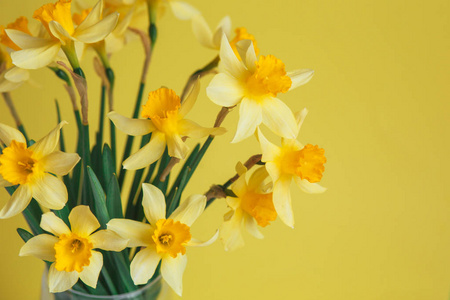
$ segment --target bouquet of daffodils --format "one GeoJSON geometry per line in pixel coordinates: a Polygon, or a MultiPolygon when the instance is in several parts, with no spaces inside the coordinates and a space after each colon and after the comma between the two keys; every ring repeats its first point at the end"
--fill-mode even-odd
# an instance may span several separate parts
{"type": "MultiPolygon", "coordinates": [[[[34,23],[22,16],[0,29],[0,91],[16,123],[16,128],[0,123],[0,186],[9,191],[10,197],[0,210],[0,218],[9,218],[23,213],[30,230],[19,228],[18,232],[25,243],[20,250],[19,256],[34,256],[46,262],[48,270],[48,290],[60,296],[69,293],[100,295],[115,295],[131,293],[162,279],[178,294],[182,295],[182,278],[187,262],[186,247],[208,246],[219,238],[227,252],[243,246],[242,230],[247,231],[256,238],[263,238],[259,228],[268,225],[278,217],[288,226],[294,226],[290,189],[293,180],[304,193],[321,193],[326,189],[319,185],[326,160],[323,149],[310,144],[304,145],[297,140],[299,130],[307,114],[306,108],[294,113],[278,96],[308,82],[313,75],[313,70],[303,69],[286,72],[284,63],[274,55],[260,56],[255,37],[244,28],[232,29],[230,17],[223,18],[213,33],[198,9],[184,2],[171,0],[101,0],[91,8],[81,1],[61,0],[38,7],[33,15],[34,23]],[[166,86],[150,92],[145,90],[145,80],[157,38],[158,19],[168,6],[177,18],[191,23],[195,37],[203,45],[217,51],[217,56],[202,68],[191,74],[181,95],[166,86]],[[11,92],[30,80],[30,69],[48,68],[65,87],[72,106],[78,132],[76,153],[67,153],[62,128],[69,123],[62,119],[57,105],[59,124],[42,138],[29,137],[12,100],[11,92]],[[255,154],[243,163],[237,162],[235,170],[230,170],[230,179],[222,184],[213,184],[205,194],[184,195],[183,192],[214,139],[227,131],[220,125],[236,105],[240,113],[232,144],[248,138],[255,140],[255,154]],[[114,110],[115,76],[109,58],[133,40],[140,40],[146,54],[133,114],[130,118],[114,110]],[[83,53],[90,48],[95,51],[94,69],[101,80],[100,114],[94,140],[89,139],[90,117],[87,79],[80,63],[83,53]],[[190,228],[207,206],[217,199],[224,199],[229,207],[221,226],[209,240],[201,241],[191,237],[190,228]],[[206,88],[207,97],[218,106],[216,122],[210,127],[204,127],[187,118],[201,89],[200,82],[208,74],[214,75],[206,88]],[[262,123],[282,141],[269,141],[261,130],[262,123]],[[125,145],[116,145],[116,129],[128,135],[125,145]],[[200,140],[196,147],[189,149],[185,142],[189,138],[200,140]],[[140,137],[140,150],[131,154],[136,135],[140,137]],[[132,176],[131,185],[124,185],[125,175],[132,176]],[[171,172],[178,163],[179,172],[171,172]],[[148,93],[147,101],[143,101],[144,92],[148,93]]],[[[145,299],[155,299],[159,292],[158,288],[145,299]]]]}

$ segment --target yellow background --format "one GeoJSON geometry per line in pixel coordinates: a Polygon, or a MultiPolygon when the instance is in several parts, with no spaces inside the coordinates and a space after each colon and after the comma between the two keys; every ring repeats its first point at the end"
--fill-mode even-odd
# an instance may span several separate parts
{"type": "MultiPolygon", "coordinates": [[[[292,187],[296,228],[292,230],[278,221],[263,230],[266,239],[257,240],[247,235],[245,248],[232,253],[224,252],[219,242],[208,248],[188,249],[189,262],[184,278],[184,299],[259,299],[348,300],[448,299],[450,283],[450,159],[449,125],[450,99],[450,1],[361,0],[325,1],[305,0],[287,1],[234,0],[220,1],[191,0],[206,16],[207,21],[214,27],[225,14],[231,15],[234,26],[244,26],[256,36],[262,54],[274,54],[285,62],[287,69],[312,68],[317,72],[309,84],[280,97],[295,111],[307,107],[310,111],[301,133],[301,142],[324,146],[328,160],[322,184],[330,189],[323,195],[307,195],[292,187]]],[[[214,51],[202,48],[194,38],[189,23],[176,20],[169,10],[159,23],[159,37],[148,78],[147,92],[164,85],[180,91],[189,74],[215,56],[214,51]]],[[[0,299],[37,299],[43,263],[32,257],[18,258],[22,242],[14,230],[25,225],[22,216],[0,221],[0,299]]],[[[54,103],[55,96],[63,106],[64,117],[71,123],[64,129],[72,147],[75,136],[75,125],[68,100],[60,82],[47,69],[31,73],[42,88],[23,87],[12,94],[31,137],[38,139],[48,132],[56,122],[54,103]]],[[[203,193],[214,183],[221,183],[234,174],[234,163],[260,151],[253,137],[237,145],[230,144],[239,113],[235,110],[224,124],[229,130],[226,135],[214,141],[187,193],[203,193]]],[[[134,43],[112,58],[112,64],[117,76],[117,111],[129,115],[133,106],[143,57],[139,43],[134,43]]],[[[26,0],[14,1],[1,0],[0,23],[10,23],[19,15],[31,16],[34,10],[47,1],[26,0]]],[[[194,226],[193,233],[204,239],[214,232],[227,209],[223,201],[217,201],[194,226]]],[[[203,90],[190,118],[206,126],[212,123],[219,108],[208,100],[203,90]]],[[[98,107],[99,82],[92,70],[92,53],[82,62],[89,80],[92,120],[98,107]]],[[[12,120],[1,101],[0,121],[13,126],[12,120]]],[[[2,190],[0,204],[6,201],[6,193],[2,190]]],[[[203,87],[207,86],[210,77],[203,80],[203,87]]],[[[119,141],[123,142],[124,134],[119,133],[119,141]]]]}

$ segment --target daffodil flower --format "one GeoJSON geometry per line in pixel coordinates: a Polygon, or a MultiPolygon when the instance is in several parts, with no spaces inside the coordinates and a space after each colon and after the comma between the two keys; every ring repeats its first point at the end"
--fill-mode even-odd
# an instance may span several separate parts
{"type": "Polygon", "coordinates": [[[33,17],[41,22],[47,31],[49,37],[34,37],[17,30],[9,29],[5,30],[11,40],[23,50],[14,51],[11,55],[14,64],[19,67],[26,69],[37,69],[46,66],[55,60],[61,48],[73,66],[78,64],[77,55],[75,49],[75,41],[86,43],[95,43],[102,40],[111,33],[117,24],[118,14],[114,13],[102,19],[103,1],[101,0],[97,3],[89,14],[79,26],[75,27],[72,19],[71,8],[71,0],[60,0],[54,4],[47,4],[35,11],[33,17]]]}
{"type": "Polygon", "coordinates": [[[251,175],[247,185],[246,178],[247,169],[239,162],[235,169],[240,176],[231,187],[232,191],[238,197],[227,197],[226,202],[231,209],[224,217],[225,221],[220,228],[220,238],[226,251],[233,251],[243,246],[244,244],[242,233],[242,227],[252,235],[260,239],[264,237],[259,230],[257,225],[263,227],[267,226],[270,222],[275,220],[277,216],[273,202],[271,188],[271,183],[266,183],[269,176],[264,166],[259,168],[251,175]]]}
{"type": "Polygon", "coordinates": [[[164,12],[167,5],[171,9],[175,17],[181,20],[188,20],[197,15],[201,13],[191,5],[187,3],[182,1],[170,0],[146,0],[147,4],[154,13],[161,16],[164,12]]]}
{"type": "Polygon", "coordinates": [[[18,185],[18,187],[4,207],[0,211],[0,219],[9,218],[23,211],[28,205],[32,198],[36,199],[42,206],[52,209],[59,210],[63,208],[68,199],[68,195],[66,187],[61,179],[57,178],[53,174],[61,176],[68,174],[78,162],[80,158],[77,153],[66,153],[56,150],[60,134],[60,130],[67,122],[63,121],[46,136],[31,146],[27,147],[25,137],[17,130],[4,124],[0,124],[0,142],[7,146],[2,151],[0,158],[0,187],[5,187],[18,185]]]}
{"type": "Polygon", "coordinates": [[[143,168],[156,161],[162,156],[167,145],[169,156],[181,159],[185,158],[189,149],[183,140],[184,137],[201,138],[210,135],[219,135],[225,132],[224,128],[204,128],[192,121],[183,118],[190,111],[194,104],[200,89],[199,81],[197,81],[190,93],[182,104],[180,98],[173,90],[166,88],[161,88],[150,93],[147,102],[143,107],[142,116],[147,119],[133,119],[125,117],[115,112],[110,112],[108,116],[120,130],[130,135],[136,136],[145,135],[152,132],[151,141],[137,152],[126,159],[123,163],[123,168],[133,170],[143,168]]]}
{"type": "MultiPolygon", "coordinates": [[[[282,146],[278,147],[267,140],[258,128],[258,135],[262,150],[262,161],[266,163],[265,166],[273,182],[273,196],[275,209],[284,223],[290,227],[294,227],[294,219],[291,201],[290,186],[293,179],[301,190],[307,193],[321,193],[327,190],[318,184],[322,177],[326,160],[323,149],[309,144],[305,146],[295,139],[282,139],[282,146]]],[[[299,130],[307,114],[307,110],[305,109],[301,112],[296,114],[297,125],[299,130]]]]}
{"type": "Polygon", "coordinates": [[[218,232],[208,242],[201,242],[191,237],[190,228],[194,221],[201,215],[205,208],[206,204],[206,197],[203,195],[193,195],[187,199],[166,219],[166,203],[163,193],[153,185],[144,183],[142,184],[143,196],[143,205],[145,216],[149,224],[127,219],[113,219],[107,224],[107,228],[115,232],[124,238],[130,239],[128,247],[145,247],[135,255],[130,266],[132,279],[136,285],[147,283],[154,273],[161,260],[161,273],[163,278],[176,293],[181,296],[182,292],[182,277],[187,263],[186,250],[185,246],[207,246],[214,242],[217,238],[218,232]]]}
{"type": "Polygon", "coordinates": [[[227,38],[231,40],[230,44],[237,57],[240,59],[240,56],[237,49],[237,43],[242,40],[251,40],[253,43],[253,45],[256,55],[259,55],[259,51],[255,37],[252,34],[248,33],[247,29],[243,27],[235,28],[235,37],[231,39],[231,30],[232,26],[230,17],[228,16],[225,17],[219,22],[213,34],[202,14],[198,14],[192,18],[192,28],[195,36],[200,44],[208,48],[216,50],[220,50],[222,36],[225,34],[227,38]]]}
{"type": "Polygon", "coordinates": [[[34,256],[45,261],[52,262],[49,270],[48,279],[49,289],[51,293],[63,292],[71,288],[79,279],[92,288],[96,288],[99,275],[103,265],[103,256],[100,252],[92,249],[100,249],[108,251],[121,251],[127,247],[128,240],[122,238],[110,230],[104,230],[96,231],[100,226],[99,222],[90,210],[88,206],[78,206],[73,208],[69,215],[70,228],[59,218],[53,212],[43,213],[40,225],[42,229],[52,234],[40,234],[30,239],[21,249],[19,255],[22,256],[34,256]]]}
{"type": "Polygon", "coordinates": [[[238,142],[254,134],[257,127],[262,123],[271,129],[275,134],[288,138],[295,138],[297,128],[293,114],[287,105],[276,97],[278,93],[285,93],[308,82],[313,74],[313,70],[303,69],[286,73],[284,63],[273,55],[263,56],[257,59],[252,41],[244,40],[237,43],[237,48],[241,61],[235,54],[226,36],[223,34],[220,51],[219,73],[215,76],[206,90],[208,96],[214,103],[226,107],[231,107],[240,103],[239,112],[240,116],[236,133],[232,142],[238,142]]]}

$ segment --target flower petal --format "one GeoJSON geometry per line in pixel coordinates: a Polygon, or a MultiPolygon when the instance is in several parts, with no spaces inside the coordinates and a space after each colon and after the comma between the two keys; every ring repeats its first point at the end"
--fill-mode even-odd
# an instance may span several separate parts
{"type": "Polygon", "coordinates": [[[219,23],[215,30],[214,36],[213,37],[213,41],[215,48],[219,49],[220,48],[221,40],[224,33],[228,38],[230,38],[232,26],[231,19],[229,16],[225,16],[219,23]]]}
{"type": "Polygon", "coordinates": [[[195,81],[193,86],[186,98],[182,100],[182,102],[181,106],[179,110],[179,117],[183,117],[191,110],[195,103],[197,99],[198,95],[200,91],[200,81],[198,77],[195,81]]]}
{"type": "Polygon", "coordinates": [[[294,179],[296,183],[303,192],[311,194],[323,193],[324,192],[328,189],[327,188],[323,187],[317,183],[310,183],[308,180],[304,179],[303,180],[299,177],[294,177],[294,179]]]}
{"type": "Polygon", "coordinates": [[[66,153],[59,151],[55,151],[48,155],[43,158],[42,162],[45,167],[45,171],[58,175],[62,176],[68,174],[75,166],[80,160],[80,156],[76,153],[66,153]]]}
{"type": "Polygon", "coordinates": [[[128,157],[123,163],[123,167],[126,169],[134,170],[143,168],[158,160],[162,155],[164,151],[166,146],[166,142],[165,135],[159,132],[153,132],[150,142],[134,154],[128,157]]]}
{"type": "Polygon", "coordinates": [[[100,272],[102,268],[103,264],[103,257],[101,253],[97,251],[91,250],[92,257],[91,255],[90,260],[90,261],[89,265],[84,267],[82,271],[79,274],[80,279],[87,285],[95,289],[96,288],[100,272]]]}
{"type": "Polygon", "coordinates": [[[163,278],[174,291],[180,296],[182,295],[182,277],[186,267],[187,263],[187,256],[179,254],[176,258],[174,258],[168,255],[162,259],[161,266],[161,273],[163,278]]]}
{"type": "Polygon", "coordinates": [[[92,9],[86,17],[79,25],[76,30],[84,30],[94,25],[100,21],[101,21],[103,8],[103,0],[99,0],[92,9]]]}
{"type": "Polygon", "coordinates": [[[81,28],[76,28],[73,36],[75,39],[84,43],[95,43],[105,39],[114,29],[117,24],[119,16],[119,13],[114,12],[110,14],[104,18],[99,22],[89,27],[84,28],[80,29],[81,28]]]}
{"type": "Polygon", "coordinates": [[[121,251],[127,247],[129,239],[124,239],[114,232],[110,230],[101,230],[96,232],[90,236],[90,240],[92,243],[94,248],[110,251],[121,251]]]}
{"type": "Polygon", "coordinates": [[[292,71],[287,73],[287,77],[288,76],[291,78],[292,84],[289,90],[289,91],[294,89],[300,86],[305,84],[310,81],[314,74],[314,71],[310,69],[300,69],[298,70],[292,71]]]}
{"type": "Polygon", "coordinates": [[[159,254],[157,254],[156,249],[152,248],[147,248],[143,249],[137,253],[131,263],[130,268],[131,277],[136,285],[142,284],[146,284],[151,277],[152,277],[161,258],[159,254]]]}
{"type": "Polygon", "coordinates": [[[243,63],[236,56],[229,43],[228,39],[224,33],[221,40],[220,55],[220,59],[219,70],[239,80],[244,80],[249,74],[243,63]]]}
{"type": "Polygon", "coordinates": [[[260,231],[258,230],[258,226],[256,221],[252,216],[248,214],[244,214],[244,225],[246,229],[250,234],[256,238],[260,239],[264,238],[264,237],[260,231]]]}
{"type": "Polygon", "coordinates": [[[19,252],[19,256],[34,256],[42,260],[48,261],[52,262],[55,261],[55,252],[54,245],[60,240],[56,237],[48,234],[42,234],[35,236],[28,240],[22,247],[19,252]]]}
{"type": "Polygon", "coordinates": [[[241,226],[243,221],[243,214],[241,209],[237,209],[229,220],[223,223],[220,228],[220,239],[224,246],[225,251],[233,251],[244,246],[244,242],[241,230],[241,226]]]}
{"type": "Polygon", "coordinates": [[[273,198],[274,206],[278,215],[283,222],[287,225],[293,228],[294,226],[294,218],[292,209],[291,198],[290,192],[291,178],[286,177],[282,177],[274,183],[273,198]]]}
{"type": "Polygon", "coordinates": [[[68,226],[58,217],[52,212],[48,212],[44,214],[43,214],[41,218],[40,227],[46,231],[51,233],[55,235],[55,236],[59,236],[63,234],[70,234],[70,230],[68,226]]]}
{"type": "Polygon", "coordinates": [[[200,44],[206,47],[214,49],[216,48],[213,42],[213,35],[210,28],[207,23],[203,16],[200,13],[192,18],[192,28],[194,35],[200,44]]]}
{"type": "Polygon", "coordinates": [[[273,182],[277,181],[281,176],[281,171],[277,164],[273,162],[267,162],[265,165],[266,169],[270,176],[273,182]]]}
{"type": "Polygon", "coordinates": [[[110,230],[116,233],[121,237],[125,239],[129,239],[128,243],[128,247],[135,247],[148,246],[152,239],[152,234],[153,234],[151,226],[148,224],[132,220],[124,219],[113,219],[108,222],[107,226],[108,230],[110,230]]]}
{"type": "Polygon", "coordinates": [[[0,93],[3,93],[12,91],[20,87],[23,83],[24,82],[12,82],[6,79],[5,78],[3,75],[0,75],[0,93]]]}
{"type": "Polygon", "coordinates": [[[160,189],[153,185],[146,183],[142,184],[143,197],[142,204],[144,209],[144,213],[148,222],[154,226],[158,220],[166,218],[166,204],[164,195],[160,189]]]}
{"type": "Polygon", "coordinates": [[[206,90],[207,95],[212,102],[218,105],[226,107],[230,107],[236,105],[243,99],[245,94],[245,90],[242,84],[236,78],[224,73],[220,73],[215,75],[206,90]]]}
{"type": "Polygon", "coordinates": [[[195,221],[203,212],[205,208],[206,204],[206,197],[203,195],[196,194],[189,197],[179,205],[179,207],[171,214],[169,218],[187,225],[190,227],[195,221]]]}
{"type": "Polygon", "coordinates": [[[261,123],[263,120],[263,112],[261,106],[257,102],[247,98],[244,98],[241,102],[240,106],[239,115],[240,115],[238,124],[236,132],[232,143],[236,143],[250,136],[255,133],[256,129],[261,123]]]}
{"type": "Polygon", "coordinates": [[[22,31],[13,29],[5,29],[6,32],[8,36],[16,45],[22,49],[37,48],[43,47],[48,45],[50,43],[54,43],[54,41],[48,38],[36,37],[22,31]]]}
{"type": "Polygon", "coordinates": [[[48,277],[49,289],[51,293],[56,293],[65,291],[69,289],[78,281],[79,275],[77,271],[70,272],[60,271],[56,270],[54,262],[50,267],[48,277]]]}
{"type": "Polygon", "coordinates": [[[242,40],[236,43],[236,47],[241,58],[244,63],[249,71],[253,74],[256,70],[256,65],[257,59],[253,43],[251,40],[242,40]]]}
{"type": "Polygon", "coordinates": [[[46,173],[38,180],[37,180],[30,186],[32,191],[32,195],[39,203],[45,207],[52,209],[59,210],[63,208],[68,199],[68,195],[66,187],[62,181],[56,177],[52,175],[46,173]]]}
{"type": "Polygon", "coordinates": [[[71,226],[72,232],[77,234],[83,237],[88,237],[96,230],[101,226],[94,214],[90,210],[89,206],[84,205],[80,205],[73,208],[69,215],[69,221],[71,226]]]}
{"type": "Polygon", "coordinates": [[[16,83],[20,83],[28,80],[30,76],[29,72],[27,70],[16,67],[13,67],[5,73],[5,79],[7,79],[9,81],[16,83]]]}
{"type": "Polygon", "coordinates": [[[255,170],[252,174],[249,179],[248,184],[249,189],[253,190],[259,193],[266,193],[263,191],[266,184],[266,179],[270,176],[265,166],[262,166],[255,170]]]}
{"type": "Polygon", "coordinates": [[[65,28],[59,23],[53,20],[48,23],[49,27],[50,30],[53,35],[54,36],[59,39],[62,44],[65,45],[67,41],[71,41],[72,39],[71,35],[67,32],[65,28]]]}
{"type": "Polygon", "coordinates": [[[258,129],[258,140],[259,140],[262,152],[262,159],[260,159],[264,162],[270,162],[275,160],[275,159],[281,155],[281,149],[266,139],[259,128],[258,129]]]}
{"type": "Polygon", "coordinates": [[[117,128],[123,132],[129,135],[136,136],[140,136],[145,135],[155,130],[155,127],[151,121],[147,119],[138,119],[128,118],[119,114],[113,111],[107,114],[107,115],[112,121],[117,128]]]}
{"type": "Polygon", "coordinates": [[[13,52],[11,53],[11,57],[14,65],[21,68],[26,69],[38,69],[46,66],[53,62],[57,56],[61,46],[60,42],[51,41],[43,46],[35,48],[30,48],[13,52]]]}
{"type": "Polygon", "coordinates": [[[20,185],[12,195],[6,204],[0,211],[0,219],[4,219],[9,218],[18,214],[26,208],[30,202],[32,198],[30,188],[26,185],[20,185]]]}
{"type": "Polygon", "coordinates": [[[193,138],[201,138],[205,137],[209,135],[220,135],[225,133],[226,129],[222,127],[209,128],[203,127],[192,121],[191,120],[183,119],[184,120],[180,120],[178,124],[179,128],[179,134],[182,136],[187,136],[193,138]]]}
{"type": "Polygon", "coordinates": [[[47,156],[55,150],[58,144],[60,136],[60,131],[63,126],[69,123],[65,121],[62,121],[47,135],[31,146],[29,149],[33,151],[35,155],[39,155],[41,157],[47,156]]]}
{"type": "Polygon", "coordinates": [[[297,124],[298,131],[300,131],[302,125],[308,113],[308,111],[305,107],[304,109],[294,114],[297,124]]]}
{"type": "Polygon", "coordinates": [[[168,1],[169,4],[176,18],[180,19],[181,20],[188,20],[201,13],[195,8],[189,4],[184,2],[170,0],[172,1],[168,1]]]}
{"type": "Polygon", "coordinates": [[[291,110],[285,103],[280,100],[276,98],[266,98],[261,105],[262,109],[262,122],[275,133],[280,136],[286,138],[295,139],[298,131],[298,127],[294,116],[291,110]]]}
{"type": "Polygon", "coordinates": [[[217,239],[219,235],[219,230],[215,231],[217,232],[208,240],[206,241],[201,241],[197,239],[193,238],[187,243],[187,246],[199,247],[203,247],[208,246],[215,242],[217,239]]]}
{"type": "Polygon", "coordinates": [[[182,139],[179,135],[174,135],[166,137],[167,146],[168,148],[168,152],[169,156],[174,157],[181,159],[184,159],[189,151],[189,148],[182,139]]]}
{"type": "Polygon", "coordinates": [[[26,140],[22,133],[18,130],[14,128],[7,125],[3,124],[0,123],[0,142],[4,143],[7,147],[11,144],[12,140],[14,140],[21,143],[25,143],[26,145],[26,140]]]}

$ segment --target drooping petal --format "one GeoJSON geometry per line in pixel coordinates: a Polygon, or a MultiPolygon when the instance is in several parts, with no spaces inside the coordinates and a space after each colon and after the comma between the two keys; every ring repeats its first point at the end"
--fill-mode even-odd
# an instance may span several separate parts
{"type": "Polygon", "coordinates": [[[254,171],[250,177],[248,183],[248,188],[252,190],[261,193],[264,186],[266,186],[265,183],[266,180],[269,176],[267,169],[263,166],[254,171]]]}
{"type": "Polygon", "coordinates": [[[61,45],[59,42],[52,41],[41,47],[32,48],[16,51],[11,53],[11,57],[14,65],[24,69],[38,69],[44,67],[48,65],[54,61],[60,49],[61,45]]]}
{"type": "Polygon", "coordinates": [[[142,184],[143,197],[142,204],[144,209],[144,213],[148,222],[154,226],[158,220],[166,218],[166,204],[164,195],[160,189],[153,185],[146,183],[142,184]]]}
{"type": "Polygon", "coordinates": [[[45,173],[42,177],[37,180],[30,186],[32,191],[32,195],[39,203],[45,207],[52,209],[59,210],[63,208],[68,199],[68,195],[66,187],[62,181],[56,177],[47,173],[45,173]]]}
{"type": "Polygon", "coordinates": [[[208,246],[215,242],[217,239],[219,235],[219,230],[215,231],[217,232],[208,240],[206,241],[201,241],[197,239],[193,238],[187,243],[187,246],[199,247],[203,247],[208,246]]]}
{"type": "Polygon", "coordinates": [[[143,168],[149,165],[159,159],[162,155],[164,151],[166,146],[166,142],[165,135],[158,132],[154,132],[149,143],[142,148],[137,152],[129,157],[123,162],[123,166],[125,169],[134,170],[143,168]]]}
{"type": "Polygon", "coordinates": [[[168,255],[162,259],[161,266],[161,272],[162,276],[169,286],[180,296],[182,295],[182,279],[187,263],[187,256],[179,254],[176,258],[168,255]]]}
{"type": "Polygon", "coordinates": [[[200,14],[199,14],[192,18],[192,28],[194,35],[200,44],[206,47],[210,48],[215,49],[215,46],[213,42],[213,35],[206,21],[202,15],[200,14]]]}
{"type": "Polygon", "coordinates": [[[59,151],[55,151],[48,155],[43,158],[42,162],[44,166],[45,171],[58,175],[62,176],[68,174],[75,166],[80,160],[80,156],[76,153],[66,153],[59,151]]]}
{"type": "Polygon", "coordinates": [[[79,273],[76,271],[71,272],[61,271],[56,270],[54,262],[50,267],[48,276],[49,290],[52,293],[56,293],[65,291],[71,288],[77,281],[79,277],[79,273]]]}
{"type": "Polygon", "coordinates": [[[263,120],[263,112],[261,106],[257,102],[247,98],[244,98],[241,102],[240,106],[239,115],[239,120],[236,132],[232,143],[236,143],[243,140],[248,137],[254,134],[258,126],[263,120]]]}
{"type": "Polygon", "coordinates": [[[225,34],[222,37],[220,51],[220,60],[219,69],[224,72],[233,77],[239,80],[244,80],[249,74],[243,63],[236,56],[229,43],[228,39],[225,34]]]}
{"type": "Polygon", "coordinates": [[[283,102],[276,98],[268,98],[261,104],[262,110],[262,122],[275,133],[280,136],[286,138],[295,139],[298,131],[298,127],[294,116],[292,112],[288,106],[283,102]]]}
{"type": "Polygon", "coordinates": [[[169,218],[187,225],[190,227],[195,221],[203,212],[205,208],[206,204],[206,197],[203,195],[194,194],[196,195],[192,195],[182,202],[178,208],[173,212],[169,218]]]}
{"type": "Polygon", "coordinates": [[[324,187],[323,187],[317,183],[310,183],[308,180],[304,179],[303,180],[299,177],[294,177],[294,179],[296,183],[302,191],[307,193],[312,194],[322,193],[326,191],[328,189],[324,187]]]}
{"type": "Polygon", "coordinates": [[[290,227],[294,228],[294,218],[292,209],[291,198],[290,192],[291,178],[284,178],[282,177],[274,183],[273,196],[273,200],[275,209],[278,215],[283,222],[290,227]]]}
{"type": "Polygon", "coordinates": [[[142,284],[146,284],[151,277],[152,277],[161,258],[157,253],[155,248],[151,247],[152,248],[146,248],[138,252],[131,263],[130,268],[131,277],[136,285],[142,284]]]}
{"type": "Polygon", "coordinates": [[[42,260],[48,261],[52,262],[55,261],[55,252],[54,245],[60,240],[56,237],[48,234],[42,234],[35,236],[28,240],[22,247],[19,252],[19,256],[34,256],[42,260]]]}
{"type": "Polygon", "coordinates": [[[168,151],[169,156],[174,157],[181,159],[184,159],[188,153],[189,152],[189,148],[182,139],[179,135],[174,135],[166,137],[166,139],[168,151]]]}
{"type": "Polygon", "coordinates": [[[0,175],[0,188],[13,186],[14,184],[9,182],[3,178],[1,174],[0,175]]]}
{"type": "Polygon", "coordinates": [[[213,35],[213,40],[214,46],[218,49],[220,48],[221,40],[224,33],[228,38],[230,38],[232,26],[231,19],[229,16],[225,16],[219,23],[215,30],[214,37],[213,35]]]}
{"type": "Polygon", "coordinates": [[[20,87],[23,83],[24,82],[12,82],[6,79],[5,79],[4,75],[0,75],[0,93],[3,93],[12,91],[20,87]]]}
{"type": "Polygon", "coordinates": [[[11,29],[5,29],[6,32],[8,36],[16,45],[22,49],[37,48],[43,47],[48,45],[49,43],[53,43],[55,42],[47,38],[37,37],[35,37],[27,33],[23,32],[19,30],[11,29]]]}
{"type": "Polygon", "coordinates": [[[73,36],[75,39],[84,43],[95,43],[105,39],[114,29],[118,22],[119,14],[115,12],[110,14],[104,18],[99,22],[89,27],[83,28],[82,29],[76,28],[73,36]]]}
{"type": "Polygon", "coordinates": [[[168,2],[176,18],[180,19],[181,20],[188,20],[201,13],[195,8],[189,4],[184,2],[178,1],[172,1],[172,0],[168,2]]]}
{"type": "Polygon", "coordinates": [[[5,219],[16,215],[23,211],[27,207],[30,202],[32,198],[30,188],[26,185],[20,185],[13,194],[6,204],[0,211],[0,219],[5,219]]]}
{"type": "Polygon", "coordinates": [[[262,161],[265,162],[270,162],[275,160],[281,153],[281,149],[267,140],[267,139],[258,128],[258,140],[259,140],[262,152],[262,161]]]}
{"type": "Polygon", "coordinates": [[[79,25],[76,30],[84,30],[94,25],[100,21],[101,21],[103,8],[103,0],[99,0],[92,9],[86,17],[79,25]]]}
{"type": "Polygon", "coordinates": [[[0,123],[0,142],[4,143],[7,146],[9,146],[13,139],[14,140],[18,142],[26,144],[26,140],[22,133],[18,130],[14,128],[7,125],[3,124],[0,123]]]}
{"type": "Polygon", "coordinates": [[[83,237],[87,237],[100,227],[100,225],[97,219],[88,206],[84,205],[81,205],[74,207],[69,215],[69,221],[71,226],[72,232],[77,234],[83,237]]]}
{"type": "Polygon", "coordinates": [[[5,79],[7,79],[9,81],[17,83],[23,82],[29,79],[30,75],[28,71],[27,70],[16,67],[13,67],[5,73],[5,79]]]}
{"type": "Polygon", "coordinates": [[[250,234],[256,238],[260,239],[264,238],[264,237],[260,231],[258,230],[258,226],[256,221],[252,216],[248,214],[244,214],[244,225],[246,229],[250,234]]]}
{"type": "Polygon", "coordinates": [[[300,131],[302,125],[308,113],[308,111],[305,107],[304,109],[294,114],[297,124],[298,131],[300,131]]]}
{"type": "Polygon", "coordinates": [[[227,221],[222,224],[220,230],[220,239],[224,246],[225,251],[231,251],[235,250],[244,246],[244,242],[241,230],[241,225],[243,221],[243,214],[241,209],[237,209],[234,213],[232,217],[227,221]]]}
{"type": "Polygon", "coordinates": [[[192,108],[194,105],[197,99],[198,95],[200,91],[200,80],[196,79],[192,88],[189,92],[185,99],[182,100],[182,102],[181,106],[179,110],[179,114],[180,118],[184,117],[192,108]]]}
{"type": "Polygon", "coordinates": [[[119,114],[113,111],[107,115],[112,121],[117,128],[128,135],[137,136],[145,135],[155,130],[155,127],[151,121],[147,119],[136,119],[128,118],[119,114]]]}
{"type": "Polygon", "coordinates": [[[29,149],[33,151],[35,155],[40,155],[38,156],[43,157],[51,153],[55,150],[58,145],[60,135],[60,131],[63,126],[69,123],[65,121],[62,121],[47,135],[31,146],[29,149]]]}
{"type": "Polygon", "coordinates": [[[240,81],[233,77],[224,73],[220,73],[215,75],[206,90],[207,95],[212,102],[218,105],[226,107],[231,107],[237,104],[244,98],[245,94],[245,90],[243,86],[240,81]]]}
{"type": "Polygon", "coordinates": [[[90,236],[90,240],[92,243],[94,248],[110,251],[121,251],[126,248],[129,240],[121,237],[116,233],[110,230],[101,230],[96,232],[90,236]]]}
{"type": "Polygon", "coordinates": [[[128,247],[136,247],[147,246],[151,243],[153,234],[151,226],[148,224],[132,220],[124,219],[113,219],[108,222],[107,226],[108,230],[110,230],[116,233],[121,237],[128,240],[128,247]]]}
{"type": "Polygon", "coordinates": [[[48,212],[44,214],[43,214],[41,218],[40,227],[46,231],[51,233],[55,235],[55,236],[59,236],[63,234],[70,234],[70,230],[68,226],[58,217],[52,212],[48,212]]]}
{"type": "Polygon", "coordinates": [[[298,70],[292,71],[287,73],[287,77],[288,76],[291,78],[292,84],[289,90],[289,91],[294,89],[300,86],[305,84],[310,81],[314,74],[314,71],[310,69],[300,69],[298,70]]]}
{"type": "Polygon", "coordinates": [[[92,256],[90,257],[90,261],[89,265],[84,267],[82,271],[79,274],[80,279],[87,285],[95,289],[97,285],[98,278],[103,265],[103,256],[100,252],[92,250],[91,251],[92,256]]]}
{"type": "Polygon", "coordinates": [[[253,74],[256,70],[256,65],[257,59],[252,40],[242,40],[236,43],[236,48],[241,58],[248,70],[253,74]]]}
{"type": "Polygon", "coordinates": [[[201,138],[205,137],[209,135],[220,135],[225,133],[226,129],[221,127],[209,128],[203,127],[194,122],[190,120],[185,119],[181,119],[178,124],[179,128],[179,134],[182,136],[187,136],[193,138],[201,138]]]}

